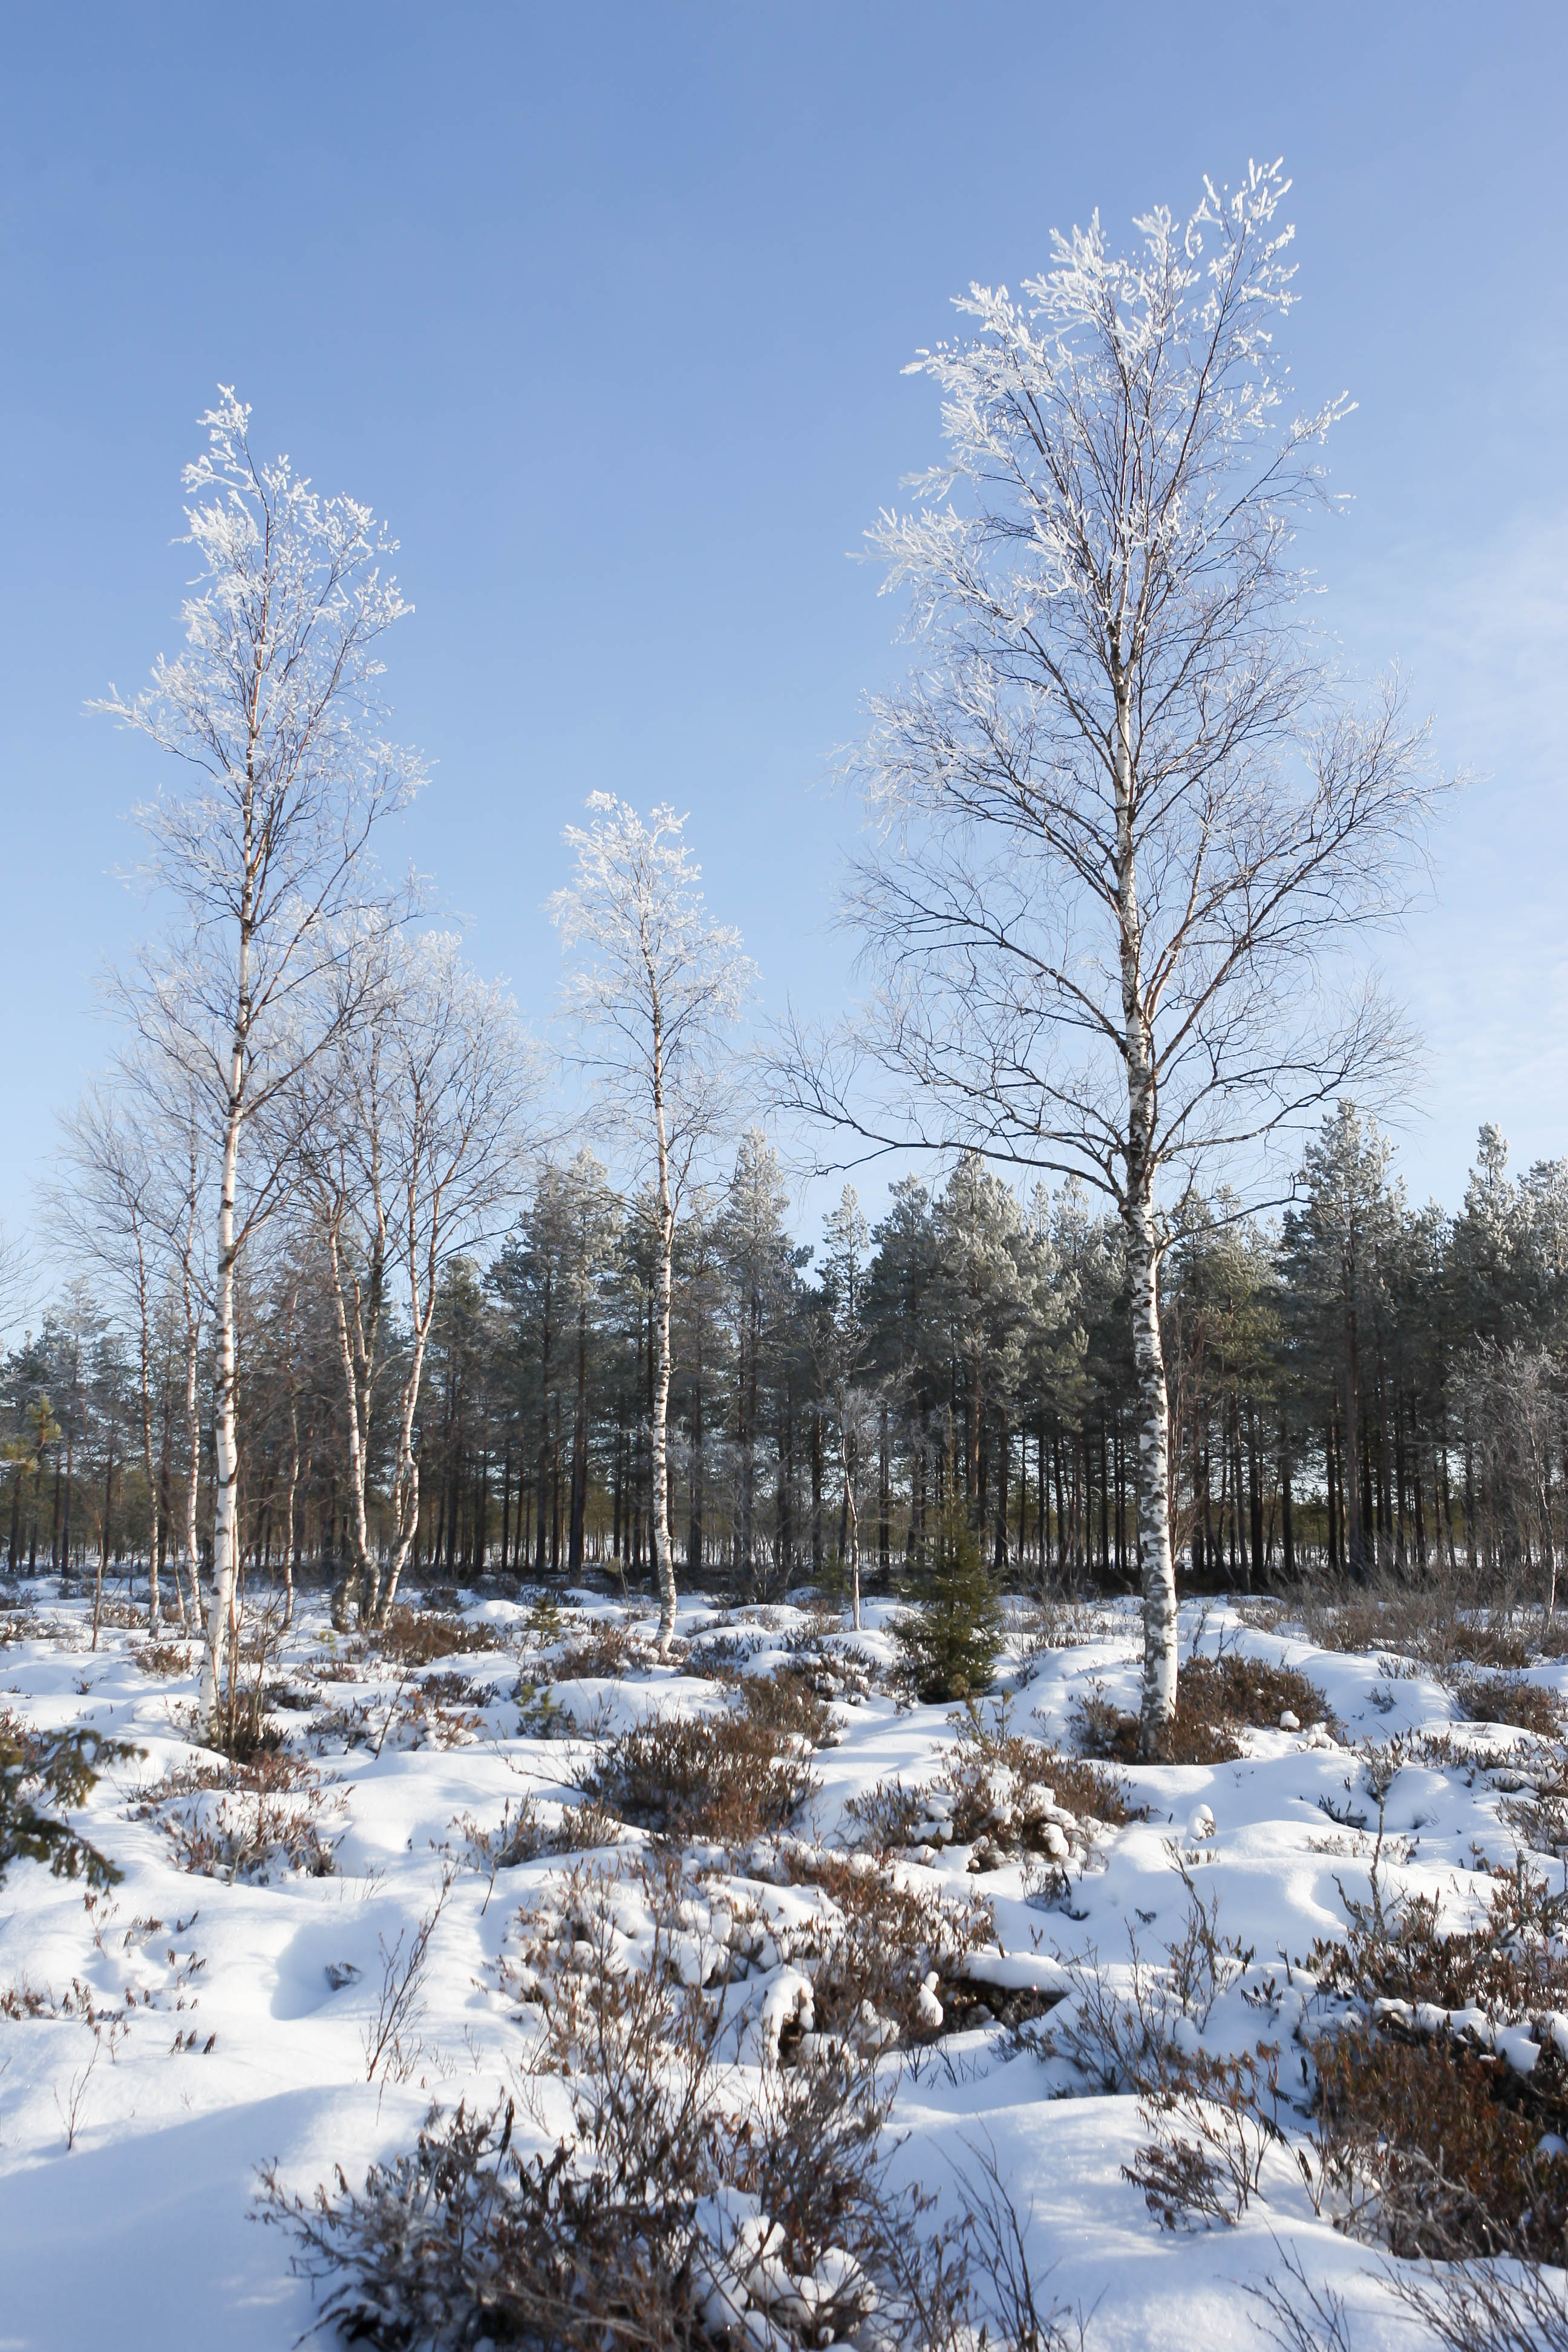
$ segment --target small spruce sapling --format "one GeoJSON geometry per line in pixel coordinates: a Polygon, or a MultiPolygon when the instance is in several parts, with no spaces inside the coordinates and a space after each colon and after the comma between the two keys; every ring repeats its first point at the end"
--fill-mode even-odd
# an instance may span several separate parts
{"type": "Polygon", "coordinates": [[[921,1702],[946,1702],[967,1699],[990,1686],[1003,1643],[1002,1612],[995,1580],[982,1560],[979,1541],[962,1501],[953,1500],[937,1513],[921,1557],[914,1588],[914,1608],[899,1620],[894,1632],[921,1702]]]}

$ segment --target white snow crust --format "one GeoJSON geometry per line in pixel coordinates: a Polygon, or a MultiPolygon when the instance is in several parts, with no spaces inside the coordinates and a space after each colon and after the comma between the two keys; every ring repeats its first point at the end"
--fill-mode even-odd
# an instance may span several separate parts
{"type": "MultiPolygon", "coordinates": [[[[220,1800],[208,1791],[145,1811],[161,1778],[201,1758],[191,1729],[195,1669],[150,1675],[136,1663],[145,1633],[121,1625],[89,1650],[89,1603],[52,1599],[53,1584],[26,1591],[29,1630],[0,1649],[0,1703],[42,1728],[86,1723],[143,1751],[108,1770],[75,1822],[124,1873],[103,1899],[28,1861],[14,1862],[0,1890],[0,1995],[16,1989],[23,2013],[0,2017],[0,2352],[164,2352],[172,2338],[243,2352],[281,2352],[316,2326],[310,2285],[290,2273],[287,2236],[253,2220],[259,2164],[301,2192],[411,2146],[429,2105],[502,2096],[527,2028],[495,1972],[521,1906],[541,1902],[574,1857],[475,1867],[469,1831],[492,1831],[526,1794],[552,1819],[592,1743],[521,1734],[516,1686],[526,1601],[469,1600],[464,1621],[492,1625],[496,1645],[411,1674],[372,1655],[341,1685],[322,1676],[353,1647],[308,1603],[268,1675],[302,1704],[273,1714],[327,1783],[322,1823],[334,1867],[319,1876],[240,1842],[216,1874],[181,1868],[170,1820],[213,1827],[220,1800]],[[386,1950],[430,1909],[446,1861],[458,1867],[432,1941],[415,2066],[405,2081],[367,2081],[365,2042],[386,1950]],[[414,1685],[444,1666],[478,1686],[445,1731],[407,1706],[414,1685]],[[323,1727],[346,1701],[365,1711],[359,1745],[323,1727]]],[[[1174,1855],[1253,1959],[1183,2036],[1216,2053],[1256,2046],[1261,2006],[1292,2063],[1296,2028],[1310,2042],[1312,1987],[1298,1962],[1345,1920],[1337,1882],[1364,1893],[1371,1835],[1338,1817],[1368,1811],[1352,1747],[1456,1721],[1454,1696],[1433,1677],[1247,1627],[1228,1605],[1184,1608],[1184,1659],[1195,1637],[1301,1669],[1325,1692],[1334,1723],[1248,1732],[1244,1759],[1210,1768],[1126,1767],[1124,1777],[1150,1816],[1070,1847],[1067,1895],[1047,1896],[1016,1861],[975,1876],[934,1778],[962,1733],[949,1708],[900,1706],[880,1690],[834,1708],[839,1739],[813,1759],[821,1789],[795,1835],[853,1844],[846,1803],[883,1781],[933,1792],[903,1870],[911,1883],[994,1906],[995,1943],[967,1964],[973,1983],[1066,1995],[1026,2032],[983,2026],[883,2060],[896,2074],[894,2178],[920,2179],[949,2212],[966,2147],[993,2150],[1052,2297],[1083,2308],[1089,2352],[1211,2352],[1265,2341],[1246,2284],[1279,2269],[1276,2239],[1347,2300],[1353,2352],[1406,2351],[1418,2335],[1381,2283],[1378,2257],[1317,2218],[1289,2158],[1270,2155],[1260,2197],[1234,2229],[1164,2231],[1121,2169],[1145,2139],[1132,2095],[1104,2095],[1053,2049],[1092,1959],[1113,1986],[1180,1934],[1190,1903],[1174,1855]]],[[[1384,1864],[1397,1889],[1439,1895],[1447,1926],[1468,1925],[1486,1903],[1476,1852],[1510,1858],[1498,1780],[1517,1787],[1521,1733],[1467,1722],[1468,1769],[1405,1764],[1386,1787],[1384,1864]]],[[[1004,1675],[1012,1727],[1068,1749],[1073,1702],[1095,1689],[1134,1709],[1140,1683],[1136,1617],[1106,1609],[1096,1641],[1011,1662],[1004,1675]]],[[[810,2029],[811,1976],[777,1948],[811,1890],[757,1882],[748,2060],[765,2065],[785,2022],[810,2029]]],[[[550,1694],[582,1724],[605,1732],[659,1710],[710,1711],[721,1699],[711,1680],[646,1662],[633,1676],[575,1678],[550,1694]]],[[[787,1608],[730,1612],[723,1631],[763,1673],[802,1617],[787,1608]]],[[[696,1980],[731,1925],[710,1884],[686,1930],[696,1980]]],[[[885,1663],[894,1648],[875,1604],[858,1646],[885,1663]]],[[[1537,2046],[1517,2027],[1496,2036],[1510,2063],[1527,2069],[1537,2046]]],[[[1568,1663],[1536,1667],[1531,1677],[1568,1696],[1568,1663]]],[[[699,1597],[682,1601],[681,1636],[714,1616],[699,1597]]],[[[592,1615],[619,1623],[621,1605],[595,1597],[592,1615]]],[[[1448,2021],[1493,2038],[1482,2015],[1448,2021]]]]}

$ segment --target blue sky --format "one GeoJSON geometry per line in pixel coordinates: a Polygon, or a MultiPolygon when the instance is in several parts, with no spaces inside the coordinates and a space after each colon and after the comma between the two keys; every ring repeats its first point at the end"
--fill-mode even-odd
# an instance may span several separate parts
{"type": "Polygon", "coordinates": [[[16,1228],[50,1150],[52,1118],[108,1052],[92,977],[144,919],[111,870],[134,852],[119,815],[153,779],[145,752],[83,709],[111,680],[131,688],[177,635],[179,469],[220,379],[255,404],[257,439],[390,518],[417,614],[391,641],[396,726],[437,763],[405,845],[470,920],[472,953],[546,1016],[558,956],[541,903],[564,873],[559,834],[592,788],[688,807],[715,911],[742,925],[772,1002],[832,1003],[847,950],[824,926],[852,814],[829,779],[864,689],[899,674],[893,610],[848,551],[902,475],[937,452],[933,394],[900,364],[949,327],[948,299],[973,278],[1014,283],[1044,262],[1049,228],[1100,209],[1109,225],[1281,152],[1293,173],[1301,294],[1289,346],[1304,401],[1348,386],[1361,404],[1331,454],[1352,509],[1312,549],[1352,667],[1402,660],[1445,760],[1475,772],[1441,838],[1435,897],[1382,955],[1428,1037],[1428,1073],[1403,1154],[1412,1190],[1457,1202],[1479,1118],[1498,1118],[1519,1160],[1568,1151],[1564,873],[1565,360],[1561,95],[1568,81],[1568,11],[1524,5],[1141,6],[856,5],[295,7],[78,6],[0,13],[0,775],[5,883],[0,973],[9,1081],[0,1213],[16,1228]]]}

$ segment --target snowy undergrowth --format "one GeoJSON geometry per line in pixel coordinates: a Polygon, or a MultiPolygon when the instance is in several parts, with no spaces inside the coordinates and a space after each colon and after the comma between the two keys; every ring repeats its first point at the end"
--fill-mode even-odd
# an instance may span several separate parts
{"type": "Polygon", "coordinates": [[[1090,2347],[1258,2341],[1268,2310],[1246,2292],[1295,2263],[1359,2348],[1415,2340],[1388,2287],[1363,2148],[1324,2149],[1318,2062],[1365,2030],[1406,2051],[1457,2042],[1524,2087],[1509,2096],[1553,2187],[1551,2119],[1568,2030],[1558,1957],[1568,1789],[1549,1697],[1568,1694],[1568,1664],[1539,1664],[1510,1685],[1438,1678],[1403,1657],[1319,1648],[1285,1619],[1210,1603],[1184,1612],[1184,1652],[1218,1662],[1204,1687],[1272,1688],[1233,1663],[1289,1668],[1322,1699],[1321,1718],[1232,1724],[1205,1764],[1090,1763],[1079,1751],[1137,1702],[1135,1623],[1112,1609],[1016,1616],[1000,1689],[969,1717],[901,1699],[883,1609],[851,1635],[820,1612],[682,1607],[677,1658],[656,1660],[648,1619],[602,1599],[474,1600],[408,1612],[386,1638],[336,1634],[315,1605],[286,1633],[254,1624],[245,1681],[260,1686],[263,1742],[235,1766],[194,1738],[195,1655],[118,1622],[89,1649],[89,1610],[38,1584],[1,1617],[0,1705],[24,1730],[125,1743],[71,1820],[122,1874],[105,1891],[17,1859],[0,1890],[0,2134],[6,2347],[163,2347],[172,2320],[242,2351],[291,2343],[322,2316],[284,2232],[247,2226],[264,2166],[280,2203],[405,2178],[435,2102],[434,2144],[467,2130],[481,2189],[510,2104],[507,2162],[542,2174],[562,2137],[592,2153],[606,1987],[661,1986],[666,2053],[700,2027],[709,2134],[676,2234],[707,2324],[766,2343],[886,2339],[899,2305],[884,2222],[927,2244],[969,2215],[975,2320],[1004,2273],[1011,2221],[1041,2303],[1082,2314],[1090,2347]],[[773,2213],[758,2147],[786,2142],[785,2107],[811,2098],[823,2146],[854,2122],[883,2220],[857,2240],[773,2213]],[[1421,1955],[1423,1921],[1451,1941],[1440,1982],[1421,1955]],[[1482,1934],[1507,1886],[1526,1891],[1513,1927],[1482,1934]],[[1409,1983],[1375,1955],[1399,1948],[1409,1983]]]}

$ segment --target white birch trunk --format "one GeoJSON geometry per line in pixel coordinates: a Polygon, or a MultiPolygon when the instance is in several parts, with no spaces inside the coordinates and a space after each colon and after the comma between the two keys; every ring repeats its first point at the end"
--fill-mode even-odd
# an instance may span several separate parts
{"type": "Polygon", "coordinates": [[[428,1312],[416,1336],[400,1420],[397,1457],[393,1487],[395,1533],[384,1593],[378,1590],[379,1568],[373,1565],[374,1616],[381,1622],[394,1606],[401,1577],[411,1553],[418,1522],[420,1494],[418,1458],[413,1448],[413,1422],[418,1398],[430,1322],[428,1312]]]}
{"type": "Polygon", "coordinates": [[[1178,1615],[1169,1514],[1168,1405],[1158,1307],[1158,1250],[1151,1202],[1131,1204],[1126,1220],[1138,1406],[1137,1531],[1144,1639],[1143,1690],[1141,1742],[1145,1755],[1161,1755],[1177,1699],[1178,1615]]]}
{"type": "Polygon", "coordinates": [[[1127,1235],[1134,1360],[1138,1391],[1137,1532],[1144,1643],[1141,1746],[1146,1757],[1163,1754],[1177,1700],[1178,1620],[1169,1511],[1169,1408],[1157,1302],[1159,1251],[1154,1210],[1154,1140],[1156,1112],[1151,1034],[1142,997],[1142,927],[1133,845],[1131,700],[1127,683],[1119,676],[1114,752],[1117,806],[1117,877],[1128,1111],[1124,1222],[1127,1235]]]}
{"type": "Polygon", "coordinates": [[[845,1496],[850,1572],[852,1623],[854,1631],[862,1631],[862,1622],[858,1516],[855,1485],[855,1440],[846,1431],[845,1444],[845,1496]]]}
{"type": "MultiPolygon", "coordinates": [[[[228,1114],[226,1121],[219,1214],[216,1318],[215,1435],[216,1475],[213,1583],[200,1684],[200,1712],[212,1738],[217,1736],[221,1682],[234,1630],[237,1558],[238,1449],[237,1415],[236,1261],[235,1216],[244,1074],[245,1032],[242,1024],[237,1024],[231,1057],[228,1114]]],[[[245,961],[242,948],[241,999],[245,989],[245,961]]]]}
{"type": "Polygon", "coordinates": [[[333,1595],[333,1622],[345,1618],[351,1600],[358,1605],[364,1619],[375,1618],[380,1602],[378,1569],[370,1553],[366,1495],[369,1427],[374,1342],[374,1328],[368,1343],[363,1327],[363,1313],[356,1301],[354,1328],[351,1328],[341,1251],[341,1229],[334,1216],[327,1220],[325,1235],[331,1279],[331,1294],[348,1406],[347,1444],[352,1509],[353,1569],[333,1595]]]}
{"type": "Polygon", "coordinates": [[[671,1378],[670,1337],[674,1214],[670,1184],[669,1152],[663,1092],[663,1030],[656,1010],[654,1027],[654,1103],[658,1170],[658,1247],[653,1321],[654,1371],[650,1436],[652,1540],[660,1606],[658,1643],[660,1656],[668,1655],[676,1622],[677,1593],[669,1535],[668,1481],[668,1406],[671,1378]]]}
{"type": "Polygon", "coordinates": [[[198,1565],[198,1546],[200,1455],[200,1433],[197,1391],[200,1326],[194,1313],[187,1269],[186,1285],[185,1419],[188,1454],[184,1540],[193,1626],[201,1625],[201,1607],[198,1565]]]}
{"type": "Polygon", "coordinates": [[[292,1626],[295,1602],[293,1570],[297,1490],[300,1472],[300,1455],[297,1396],[291,1393],[289,1405],[290,1433],[289,1472],[286,1489],[284,1542],[285,1630],[292,1626]]]}
{"type": "MultiPolygon", "coordinates": [[[[138,1227],[136,1238],[139,1321],[139,1365],[140,1403],[144,1475],[147,1482],[149,1517],[149,1625],[154,1632],[159,1627],[161,1613],[158,1556],[161,1527],[158,1487],[153,1460],[149,1285],[145,1256],[138,1227]]],[[[180,1603],[182,1620],[184,1614],[183,1597],[180,1603]]]]}

